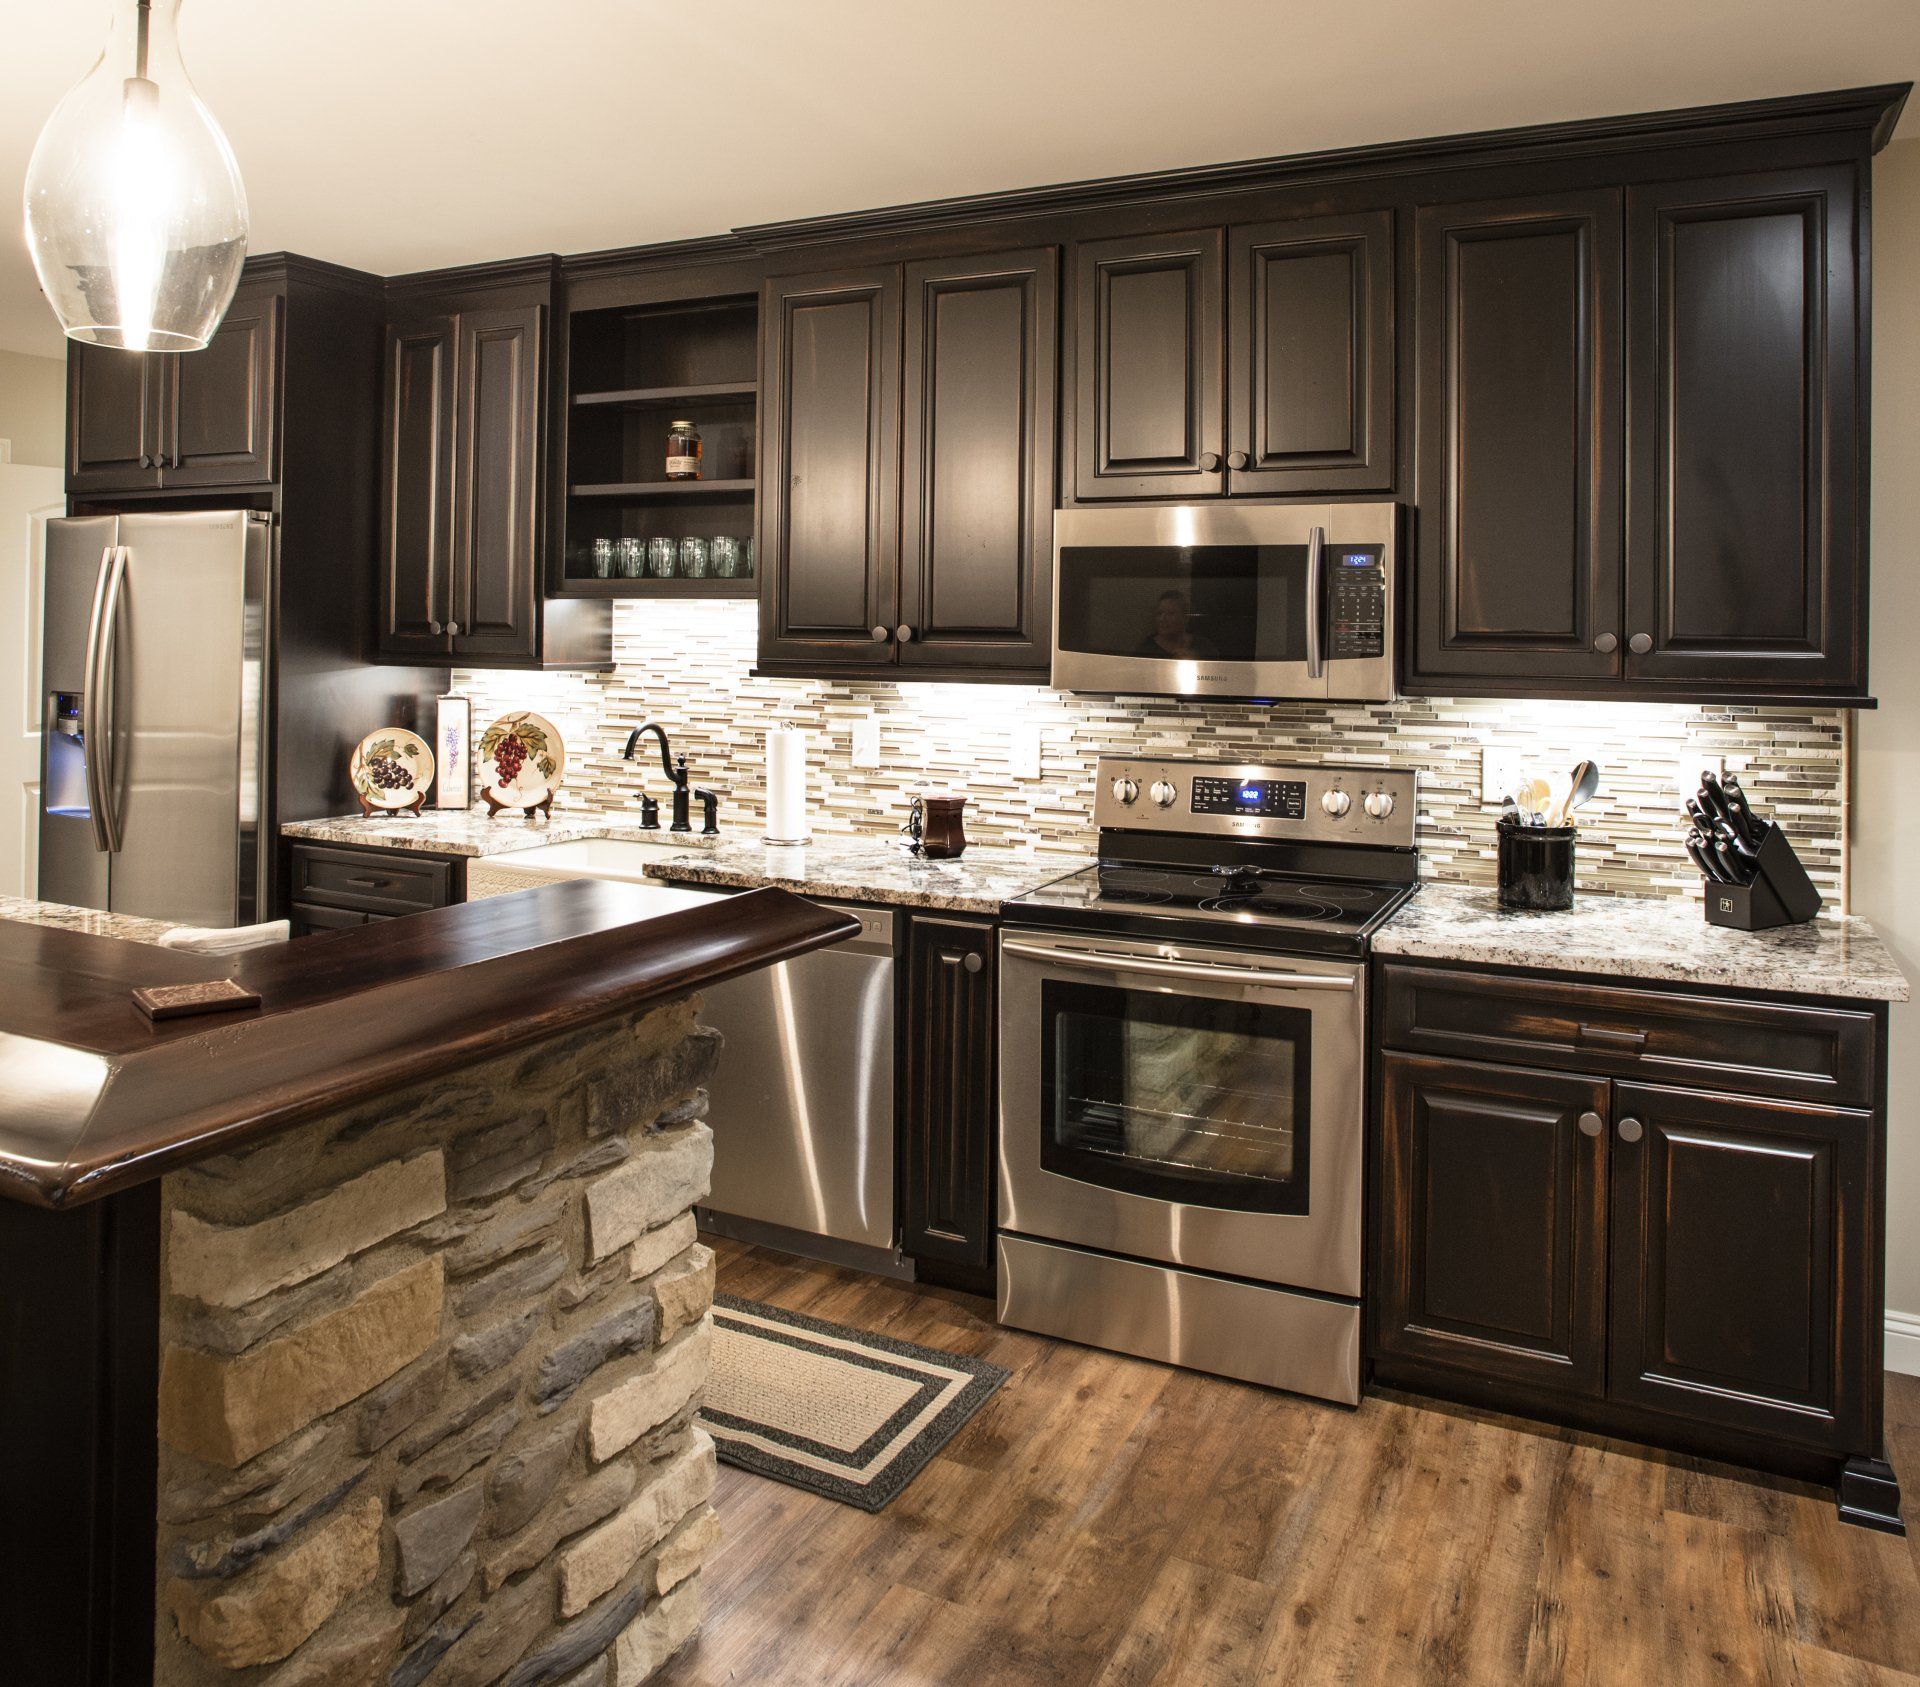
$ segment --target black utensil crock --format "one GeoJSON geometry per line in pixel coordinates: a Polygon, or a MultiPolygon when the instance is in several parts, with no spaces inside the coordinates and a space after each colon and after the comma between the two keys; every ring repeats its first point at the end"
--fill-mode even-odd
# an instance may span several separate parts
{"type": "Polygon", "coordinates": [[[1503,819],[1497,824],[1498,864],[1498,897],[1501,908],[1512,910],[1553,911],[1570,909],[1574,901],[1575,826],[1544,827],[1516,825],[1503,819]]]}

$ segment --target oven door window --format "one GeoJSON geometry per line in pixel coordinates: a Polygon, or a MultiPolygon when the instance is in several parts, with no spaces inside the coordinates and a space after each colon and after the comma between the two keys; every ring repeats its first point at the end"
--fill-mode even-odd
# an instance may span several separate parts
{"type": "Polygon", "coordinates": [[[1094,655],[1164,660],[1220,660],[1269,663],[1305,663],[1307,655],[1306,602],[1307,545],[1257,545],[1064,547],[1061,553],[1058,640],[1062,649],[1094,655]]]}
{"type": "Polygon", "coordinates": [[[1048,980],[1042,983],[1041,1163],[1047,1171],[1125,1193],[1189,1205],[1278,1214],[1307,1213],[1310,1135],[1310,1013],[1300,1008],[1048,980]]]}

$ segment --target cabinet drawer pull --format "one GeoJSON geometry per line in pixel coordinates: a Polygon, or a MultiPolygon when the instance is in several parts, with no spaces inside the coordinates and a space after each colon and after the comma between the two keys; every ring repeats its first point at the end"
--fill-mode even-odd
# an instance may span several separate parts
{"type": "Polygon", "coordinates": [[[1578,1116],[1578,1127],[1581,1133],[1590,1138],[1598,1137],[1603,1133],[1605,1126],[1604,1121],[1598,1113],[1591,1111],[1585,1111],[1578,1116]]]}
{"type": "Polygon", "coordinates": [[[1618,1134],[1621,1140],[1630,1144],[1640,1141],[1644,1133],[1643,1123],[1634,1117],[1627,1117],[1620,1120],[1618,1127],[1618,1134]]]}
{"type": "Polygon", "coordinates": [[[386,878],[366,877],[349,877],[345,882],[349,885],[357,888],[376,889],[384,889],[391,887],[392,881],[386,878]]]}
{"type": "Polygon", "coordinates": [[[1643,1030],[1622,1029],[1581,1023],[1578,1027],[1577,1034],[1579,1040],[1636,1051],[1643,1049],[1648,1039],[1648,1033],[1643,1030]]]}

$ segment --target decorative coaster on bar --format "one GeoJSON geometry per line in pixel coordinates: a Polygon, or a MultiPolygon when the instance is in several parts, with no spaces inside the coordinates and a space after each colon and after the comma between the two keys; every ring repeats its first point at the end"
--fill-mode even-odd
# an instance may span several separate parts
{"type": "Polygon", "coordinates": [[[133,988],[131,995],[134,1005],[151,1020],[158,1021],[258,1007],[262,1004],[261,996],[229,978],[193,983],[133,988]]]}

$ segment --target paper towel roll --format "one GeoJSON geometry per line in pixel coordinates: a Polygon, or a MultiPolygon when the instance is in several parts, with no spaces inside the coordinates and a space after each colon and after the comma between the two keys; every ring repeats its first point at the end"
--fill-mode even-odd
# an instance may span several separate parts
{"type": "Polygon", "coordinates": [[[766,839],[776,842],[804,841],[808,836],[807,813],[807,733],[799,728],[782,727],[769,730],[765,737],[766,763],[766,839]]]}

